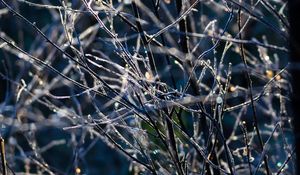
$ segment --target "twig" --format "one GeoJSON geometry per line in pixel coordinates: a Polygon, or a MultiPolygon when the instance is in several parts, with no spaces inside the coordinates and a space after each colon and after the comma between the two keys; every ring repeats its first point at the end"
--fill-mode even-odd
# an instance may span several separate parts
{"type": "Polygon", "coordinates": [[[7,168],[6,164],[5,151],[5,145],[4,140],[1,136],[0,138],[1,153],[1,156],[2,170],[3,175],[7,175],[7,168]]]}

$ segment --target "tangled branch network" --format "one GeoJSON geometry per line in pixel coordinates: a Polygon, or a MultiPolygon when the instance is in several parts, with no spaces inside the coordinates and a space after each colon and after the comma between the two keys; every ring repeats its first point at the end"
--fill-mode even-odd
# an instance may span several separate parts
{"type": "Polygon", "coordinates": [[[1,149],[2,174],[130,174],[177,174],[181,175],[262,174],[295,174],[295,163],[290,105],[291,88],[289,78],[288,48],[289,24],[287,17],[287,2],[283,0],[123,0],[39,0],[35,1],[23,0],[0,0],[0,75],[1,79],[0,120],[1,128],[0,135],[4,144],[1,149]],[[110,155],[96,153],[104,147],[117,156],[113,160],[121,161],[121,164],[102,164],[101,160],[110,159],[110,155]]]}

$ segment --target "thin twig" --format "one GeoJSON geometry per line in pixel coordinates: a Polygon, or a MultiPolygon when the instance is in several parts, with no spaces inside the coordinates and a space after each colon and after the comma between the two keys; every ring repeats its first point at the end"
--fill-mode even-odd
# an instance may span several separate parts
{"type": "Polygon", "coordinates": [[[7,175],[7,168],[6,164],[5,151],[5,145],[4,140],[1,136],[0,138],[0,142],[1,152],[1,156],[2,170],[3,175],[7,175]]]}

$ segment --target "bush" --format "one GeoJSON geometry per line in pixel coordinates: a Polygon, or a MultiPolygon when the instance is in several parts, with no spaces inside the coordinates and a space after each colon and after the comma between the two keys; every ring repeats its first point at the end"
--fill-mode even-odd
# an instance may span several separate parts
{"type": "Polygon", "coordinates": [[[294,153],[289,101],[291,90],[288,70],[288,28],[286,2],[282,0],[250,0],[244,1],[230,0],[202,1],[198,0],[184,1],[180,0],[148,1],[133,0],[57,1],[40,0],[36,1],[18,0],[10,1],[0,0],[2,4],[0,12],[1,88],[4,95],[1,96],[0,115],[2,128],[1,135],[6,144],[2,153],[2,171],[12,173],[41,174],[186,174],[295,174],[294,165],[294,153]]]}

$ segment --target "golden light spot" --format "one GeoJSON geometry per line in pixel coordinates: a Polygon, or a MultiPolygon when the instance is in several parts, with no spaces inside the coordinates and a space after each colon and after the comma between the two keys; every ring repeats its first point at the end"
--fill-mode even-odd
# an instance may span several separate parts
{"type": "Polygon", "coordinates": [[[271,70],[266,70],[266,72],[265,72],[267,77],[270,79],[273,78],[274,74],[275,73],[271,70]]]}
{"type": "Polygon", "coordinates": [[[212,160],[212,158],[211,153],[209,153],[207,158],[210,160],[212,160]]]}
{"type": "Polygon", "coordinates": [[[94,0],[95,4],[99,5],[97,6],[102,6],[103,4],[102,5],[102,0],[95,0],[95,2],[94,0]]]}
{"type": "Polygon", "coordinates": [[[40,84],[38,85],[43,85],[45,83],[41,80],[40,79],[38,83],[40,84]]]}
{"type": "Polygon", "coordinates": [[[243,150],[243,156],[247,156],[248,154],[248,149],[245,147],[243,150]]]}
{"type": "Polygon", "coordinates": [[[75,170],[76,175],[77,174],[80,174],[81,172],[81,170],[78,166],[75,170]]]}
{"type": "Polygon", "coordinates": [[[164,0],[164,1],[166,4],[170,4],[171,2],[171,0],[164,0]]]}
{"type": "Polygon", "coordinates": [[[274,78],[278,81],[281,80],[281,76],[279,75],[278,75],[274,78]]]}
{"type": "Polygon", "coordinates": [[[146,72],[145,75],[146,79],[150,81],[154,78],[153,77],[149,72],[146,72]]]}
{"type": "Polygon", "coordinates": [[[230,86],[229,89],[230,92],[234,92],[236,89],[236,87],[234,86],[230,86]]]}

